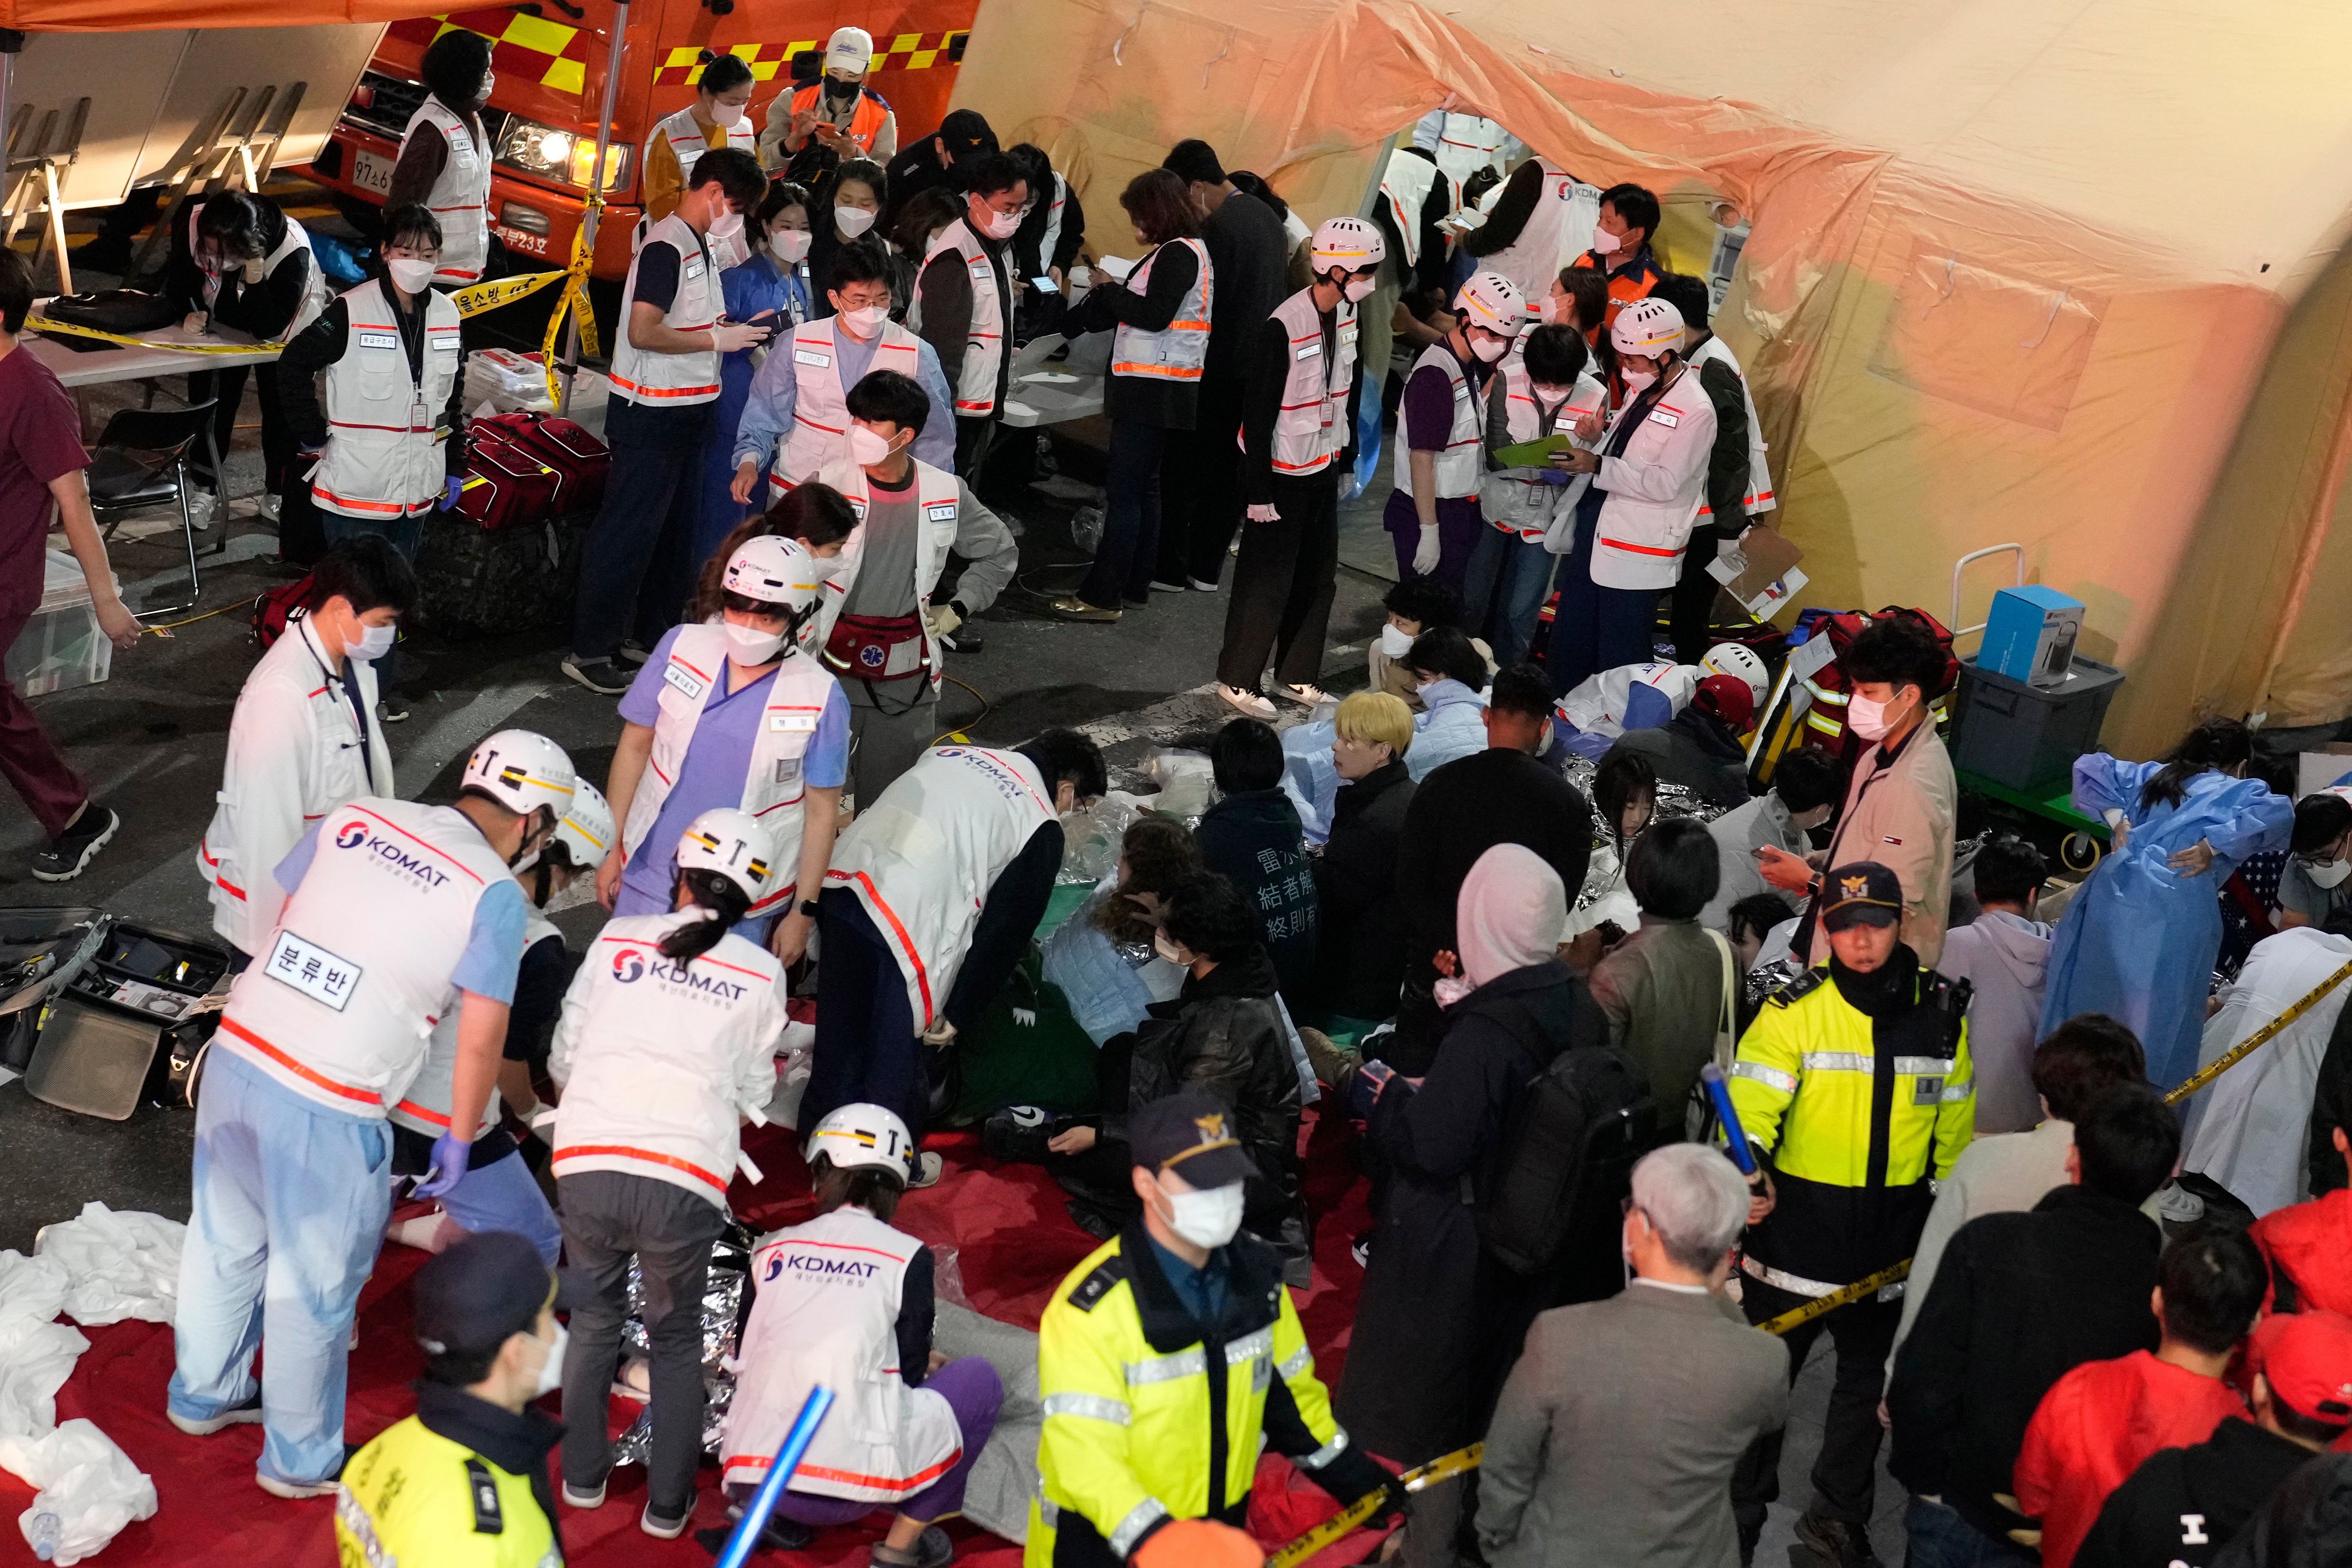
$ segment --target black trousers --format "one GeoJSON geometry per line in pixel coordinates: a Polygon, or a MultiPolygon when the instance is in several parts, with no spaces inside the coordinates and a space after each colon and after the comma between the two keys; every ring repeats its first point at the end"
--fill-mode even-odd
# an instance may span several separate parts
{"type": "MultiPolygon", "coordinates": [[[[213,438],[225,464],[228,458],[249,368],[252,373],[260,410],[266,490],[281,496],[298,444],[279,405],[276,364],[266,363],[191,373],[188,383],[190,403],[200,404],[209,398],[217,399],[213,415],[213,438]]],[[[218,495],[221,487],[203,442],[197,443],[190,451],[189,467],[201,487],[218,495]]]]}
{"type": "Polygon", "coordinates": [[[1335,585],[1337,557],[1337,464],[1312,477],[1272,479],[1278,521],[1248,523],[1244,531],[1218,665],[1218,679],[1224,684],[1255,691],[1271,652],[1278,682],[1289,685],[1313,684],[1319,679],[1335,585]]]}
{"type": "MultiPolygon", "coordinates": [[[[1902,1300],[1854,1302],[1784,1333],[1792,1384],[1820,1334],[1830,1334],[1838,1360],[1819,1454],[1811,1473],[1814,1494],[1809,1510],[1859,1527],[1866,1526],[1874,1511],[1876,1457],[1884,1431],[1877,1415],[1887,1360],[1901,1317],[1902,1300]]],[[[1743,1546],[1751,1548],[1762,1530],[1769,1504],[1778,1498],[1784,1429],[1756,1438],[1735,1469],[1730,1489],[1743,1546]]],[[[1807,1304],[1808,1299],[1742,1276],[1743,1310],[1752,1324],[1807,1304]]]]}
{"type": "Polygon", "coordinates": [[[959,416],[955,419],[955,465],[957,475],[977,492],[981,472],[994,444],[1000,423],[994,416],[973,417],[959,416]]]}
{"type": "Polygon", "coordinates": [[[1182,584],[1188,577],[1213,584],[1220,582],[1227,550],[1241,516],[1238,435],[1241,420],[1242,384],[1238,378],[1205,377],[1199,387],[1194,429],[1170,432],[1163,477],[1163,504],[1155,576],[1161,582],[1182,584]]]}
{"type": "Polygon", "coordinates": [[[609,659],[632,625],[642,646],[650,651],[665,630],[680,621],[700,563],[690,559],[703,495],[699,458],[713,405],[706,403],[676,407],[647,406],[615,397],[607,413],[607,437],[614,461],[602,507],[583,542],[571,647],[583,659],[609,659]]]}
{"type": "Polygon", "coordinates": [[[1713,608],[1720,586],[1707,569],[1716,558],[1718,538],[1711,529],[1700,528],[1692,532],[1682,563],[1681,575],[1671,592],[1669,622],[1671,637],[1679,663],[1696,665],[1711,645],[1709,637],[1713,608]]]}

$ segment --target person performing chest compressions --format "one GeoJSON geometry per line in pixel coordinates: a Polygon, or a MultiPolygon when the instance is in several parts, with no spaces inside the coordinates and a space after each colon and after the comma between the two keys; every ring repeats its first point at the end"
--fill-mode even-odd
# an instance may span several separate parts
{"type": "Polygon", "coordinates": [[[462,1176],[497,1068],[522,947],[525,899],[509,868],[545,842],[573,796],[574,769],[562,750],[541,735],[515,729],[493,735],[472,752],[454,807],[362,797],[327,813],[273,870],[289,895],[269,942],[235,983],[202,1074],[193,1181],[193,1213],[182,1261],[168,1416],[182,1432],[201,1437],[245,1422],[265,1425],[257,1483],[279,1498],[325,1496],[343,1463],[345,1353],[359,1294],[375,1258],[390,1208],[392,1139],[386,1118],[424,1065],[433,1027],[454,1012],[458,1021],[449,1130],[437,1137],[421,1196],[440,1196],[462,1176]],[[265,1335],[270,1354],[258,1389],[250,1364],[265,1335]]]}
{"type": "Polygon", "coordinates": [[[788,965],[803,956],[813,921],[813,903],[831,854],[849,752],[850,711],[839,685],[794,639],[813,613],[833,563],[818,563],[797,541],[762,534],[745,541],[728,563],[719,595],[704,620],[667,633],[619,707],[625,724],[606,787],[623,829],[597,872],[599,901],[620,917],[657,913],[670,904],[669,865],[688,823],[711,807],[734,805],[755,817],[775,842],[775,876],[746,910],[738,935],[770,946],[788,965]]]}
{"type": "Polygon", "coordinates": [[[912,1142],[903,1121],[881,1106],[850,1103],[826,1115],[806,1142],[818,1216],[762,1238],[752,1255],[751,1283],[756,1292],[742,1335],[741,1371],[721,1447],[722,1484],[737,1501],[748,1500],[814,1385],[839,1390],[844,1403],[824,1424],[780,1499],[762,1545],[803,1550],[815,1528],[851,1524],[881,1507],[895,1510],[887,1536],[871,1550],[876,1568],[940,1568],[954,1555],[946,1532],[932,1522],[960,1510],[968,1475],[993,1427],[1003,1401],[1002,1381],[985,1358],[952,1360],[933,1349],[934,1259],[929,1247],[889,1224],[912,1172],[912,1142]]]}
{"type": "Polygon", "coordinates": [[[649,1352],[652,1432],[642,1531],[664,1541],[682,1535],[693,1510],[705,1396],[699,1319],[711,1249],[727,1225],[726,1188],[736,1172],[761,1179],[739,1147],[739,1124],[757,1119],[777,1089],[773,1057],[786,1024],[781,963],[731,931],[781,875],[774,836],[744,810],[723,806],[698,815],[677,840],[672,910],[616,918],[601,931],[568,992],[549,1068],[563,1094],[554,1122],[554,1160],[567,1258],[594,1281],[594,1296],[572,1314],[564,1373],[563,1500],[576,1510],[602,1507],[614,1457],[605,1419],[627,1303],[630,1258],[638,1260],[649,1352]]]}

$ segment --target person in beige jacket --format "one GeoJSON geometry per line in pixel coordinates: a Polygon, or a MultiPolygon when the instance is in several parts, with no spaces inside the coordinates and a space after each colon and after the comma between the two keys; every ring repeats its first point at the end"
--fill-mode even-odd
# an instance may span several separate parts
{"type": "MultiPolygon", "coordinates": [[[[1853,639],[1840,660],[1853,688],[1846,721],[1856,735],[1879,743],[1855,762],[1832,845],[1803,858],[1769,846],[1759,851],[1759,870],[1771,885],[1799,896],[1818,892],[1823,868],[1858,859],[1874,860],[1895,872],[1906,898],[1898,937],[1913,949],[1922,968],[1932,968],[1942,952],[1949,901],[1957,796],[1956,777],[1927,705],[1943,685],[1948,659],[1940,644],[1916,620],[1890,617],[1875,621],[1853,639]]],[[[1810,919],[1799,935],[1808,963],[1819,963],[1826,953],[1826,935],[1810,919]]]]}

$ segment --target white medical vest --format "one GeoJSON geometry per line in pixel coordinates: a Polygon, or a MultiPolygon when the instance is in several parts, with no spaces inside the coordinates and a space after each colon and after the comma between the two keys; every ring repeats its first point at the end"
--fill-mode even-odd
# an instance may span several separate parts
{"type": "MultiPolygon", "coordinates": [[[[393,1122],[429,1137],[436,1137],[450,1131],[455,1065],[457,1052],[459,1008],[444,1014],[432,1033],[425,1062],[399,1101],[391,1107],[388,1117],[393,1122]]],[[[525,953],[549,936],[562,940],[559,930],[543,913],[527,903],[523,950],[525,953]]],[[[486,1100],[480,1121],[473,1135],[478,1140],[499,1121],[501,1098],[494,1081],[486,1100]]]]}
{"type": "Polygon", "coordinates": [[[1743,505],[1747,515],[1753,517],[1778,507],[1767,458],[1767,451],[1751,392],[1739,363],[1717,334],[1712,336],[1688,357],[1694,368],[1711,360],[1727,365],[1738,378],[1748,426],[1749,475],[1743,505]]]}
{"type": "MultiPolygon", "coordinates": [[[[1591,475],[1569,475],[1565,484],[1550,484],[1539,477],[1547,470],[1535,468],[1493,469],[1483,474],[1478,487],[1483,516],[1494,527],[1528,542],[1544,540],[1564,510],[1571,510],[1590,485],[1591,475]]],[[[1606,388],[1588,372],[1582,373],[1558,407],[1548,410],[1539,401],[1523,359],[1528,333],[1522,333],[1501,363],[1488,396],[1500,393],[1505,400],[1505,422],[1510,444],[1518,445],[1552,434],[1568,434],[1580,413],[1604,411],[1606,388]]]]}
{"type": "Polygon", "coordinates": [[[1484,268],[1507,277],[1531,303],[1548,297],[1561,269],[1590,247],[1598,217],[1600,189],[1580,181],[1547,159],[1538,159],[1541,171],[1540,191],[1517,239],[1483,260],[1484,268]]]}
{"type": "MultiPolygon", "coordinates": [[[[649,157],[656,140],[667,140],[679,166],[682,189],[691,188],[693,169],[704,153],[713,150],[688,106],[659,121],[647,139],[646,157],[649,157]]],[[[730,238],[709,238],[713,268],[721,271],[748,258],[747,228],[730,238]]],[[[757,133],[746,113],[726,128],[727,147],[758,157],[757,133]]],[[[638,244],[652,237],[650,226],[640,237],[638,244]]]]}
{"type": "Polygon", "coordinates": [[[1281,323],[1288,342],[1287,373],[1271,442],[1271,471],[1279,476],[1298,478],[1322,471],[1349,445],[1349,405],[1356,376],[1358,321],[1355,304],[1343,297],[1336,308],[1330,353],[1327,357],[1322,320],[1309,288],[1289,297],[1275,309],[1270,319],[1281,323]]]}
{"type": "MultiPolygon", "coordinates": [[[[795,390],[793,426],[778,441],[771,479],[771,499],[780,499],[799,483],[814,477],[830,464],[846,460],[849,419],[838,364],[837,315],[797,326],[789,342],[770,352],[789,353],[795,390]]],[[[921,340],[901,324],[886,321],[873,349],[866,374],[887,369],[919,381],[921,340]]]]}
{"type": "Polygon", "coordinates": [[[330,812],[320,825],[314,858],[297,891],[288,900],[272,939],[235,981],[215,1042],[309,1100],[348,1114],[380,1118],[403,1097],[425,1058],[432,1029],[459,1003],[452,975],[469,941],[476,907],[488,888],[513,883],[509,870],[470,819],[456,809],[367,796],[330,812]]]}
{"type": "MultiPolygon", "coordinates": [[[[628,330],[643,248],[632,262],[622,299],[611,375],[614,395],[650,406],[677,406],[714,401],[719,391],[719,355],[714,347],[681,354],[644,352],[631,343],[628,330]]],[[[677,289],[663,322],[678,331],[707,331],[716,325],[721,298],[716,263],[695,231],[674,213],[650,227],[646,242],[666,241],[680,257],[677,289]]]]}
{"type": "MultiPolygon", "coordinates": [[[[1445,448],[1433,453],[1436,499],[1460,499],[1477,494],[1483,447],[1483,399],[1474,394],[1472,384],[1448,344],[1441,341],[1423,349],[1408,375],[1407,384],[1424,368],[1438,368],[1448,379],[1452,395],[1452,416],[1445,448]]],[[[1392,479],[1397,489],[1412,496],[1413,484],[1411,460],[1413,449],[1407,444],[1401,419],[1395,440],[1392,479]]]]}
{"type": "Polygon", "coordinates": [[[943,252],[954,251],[963,258],[971,284],[971,308],[966,351],[954,393],[956,415],[961,417],[982,417],[996,412],[998,370],[1005,352],[1006,302],[1000,289],[995,264],[989,252],[963,217],[959,217],[937,233],[924,258],[924,268],[943,252]]]}
{"type": "MultiPolygon", "coordinates": [[[[922,612],[928,608],[956,536],[961,512],[961,486],[955,475],[910,458],[916,479],[915,493],[919,522],[914,566],[918,616],[924,619],[924,637],[930,661],[932,688],[936,690],[943,681],[944,655],[922,612]]],[[[840,552],[834,574],[822,584],[818,608],[801,629],[801,647],[813,658],[821,658],[834,626],[862,569],[869,487],[864,468],[851,462],[845,454],[819,474],[820,480],[845,497],[859,521],[840,552]]]]}
{"type": "MultiPolygon", "coordinates": [[[[1622,457],[1602,456],[1594,484],[1608,493],[1598,519],[1590,569],[1591,581],[1602,588],[1664,589],[1677,582],[1682,556],[1693,528],[1706,508],[1706,484],[1716,425],[1714,411],[1695,370],[1685,370],[1661,394],[1628,440],[1622,457]]],[[[1635,399],[1618,412],[1599,448],[1605,453],[1612,448],[1617,429],[1641,404],[1635,399]]]]}
{"type": "Polygon", "coordinates": [[[856,1207],[844,1207],[763,1238],[752,1253],[751,1278],[756,1293],[738,1352],[741,1367],[721,1447],[722,1482],[759,1485],[814,1385],[835,1390],[835,1402],[791,1479],[793,1491],[885,1505],[900,1503],[934,1483],[961,1458],[962,1440],[952,1409],[942,1394],[905,1384],[896,1331],[905,1274],[921,1243],[856,1207]]]}
{"type": "MultiPolygon", "coordinates": [[[[1120,322],[1115,329],[1108,369],[1111,374],[1197,384],[1203,375],[1213,288],[1210,257],[1202,241],[1189,237],[1171,242],[1190,247],[1197,258],[1196,279],[1167,328],[1152,332],[1120,322]]],[[[1124,286],[1139,298],[1147,293],[1150,269],[1167,246],[1158,247],[1131,271],[1124,286]]]]}
{"type": "Polygon", "coordinates": [[[1069,186],[1062,174],[1056,173],[1052,175],[1053,188],[1046,225],[1039,243],[1037,262],[1041,274],[1055,265],[1055,257],[1063,226],[1069,186]]]}
{"type": "Polygon", "coordinates": [[[444,493],[447,462],[437,422],[448,402],[461,361],[460,320],[456,305],[438,290],[426,289],[415,302],[425,311],[421,374],[412,376],[398,316],[381,279],[370,279],[342,295],[350,319],[345,352],[324,374],[329,441],[311,478],[312,500],[318,507],[346,516],[396,518],[421,514],[436,506],[444,493]]]}
{"type": "Polygon", "coordinates": [[[929,1027],[950,992],[990,889],[1041,826],[1056,819],[1052,798],[1034,763],[1015,752],[950,745],[929,752],[860,813],[836,841],[827,886],[845,888],[856,896],[899,963],[918,1030],[929,1027]]]}
{"type": "Polygon", "coordinates": [[[727,1185],[740,1162],[739,1125],[746,1111],[765,1106],[775,1088],[774,1055],[786,1022],[781,963],[766,951],[731,933],[684,966],[659,953],[659,942],[671,930],[703,914],[691,910],[610,920],[592,944],[566,996],[549,1068],[562,1090],[552,1131],[552,1168],[559,1178],[589,1171],[615,1171],[670,1183],[724,1208],[727,1185]]]}
{"type": "Polygon", "coordinates": [[[375,669],[369,660],[348,661],[368,728],[362,736],[349,689],[331,669],[306,616],[295,618],[250,672],[238,694],[215,815],[198,845],[198,869],[209,886],[215,931],[250,956],[265,951],[287,899],[273,872],[309,826],[336,807],[365,796],[394,796],[395,773],[377,714],[375,669]]]}
{"type": "Polygon", "coordinates": [[[491,177],[489,150],[478,144],[468,123],[429,95],[411,117],[404,132],[401,149],[404,154],[419,124],[429,125],[442,133],[449,153],[425,196],[425,204],[435,215],[442,229],[442,248],[433,282],[438,289],[453,289],[478,281],[488,259],[488,205],[491,177]]]}
{"type": "MultiPolygon", "coordinates": [[[[803,833],[805,754],[837,682],[814,658],[791,650],[774,671],[756,734],[740,807],[765,825],[777,845],[770,891],[751,906],[750,914],[761,915],[788,905],[794,895],[803,833]]],[[[631,805],[622,843],[632,855],[650,833],[684,763],[706,704],[727,663],[727,639],[719,622],[681,626],[674,637],[657,698],[658,711],[648,763],[631,805]]]]}
{"type": "MultiPolygon", "coordinates": [[[[323,274],[313,253],[308,267],[304,296],[282,338],[288,342],[316,321],[331,300],[323,274]]],[[[295,252],[311,250],[306,229],[292,217],[287,216],[285,235],[262,260],[265,279],[295,252]]],[[[197,223],[205,204],[198,201],[190,205],[187,220],[190,252],[194,254],[197,234],[197,223]]],[[[215,306],[222,275],[207,275],[202,296],[208,311],[215,306]]]]}
{"type": "Polygon", "coordinates": [[[1433,150],[1438,168],[1458,185],[1481,168],[1491,166],[1499,176],[1503,172],[1502,151],[1508,133],[1499,122],[1480,116],[1444,111],[1433,150]]]}

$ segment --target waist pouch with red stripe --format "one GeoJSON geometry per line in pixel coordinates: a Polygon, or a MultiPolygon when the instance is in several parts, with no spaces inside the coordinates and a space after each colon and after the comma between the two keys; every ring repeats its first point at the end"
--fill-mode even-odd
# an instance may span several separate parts
{"type": "Polygon", "coordinates": [[[821,661],[837,675],[851,676],[869,681],[895,681],[929,674],[931,667],[928,640],[919,616],[871,616],[843,615],[837,619],[828,637],[821,661]]]}

